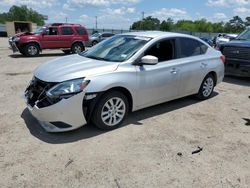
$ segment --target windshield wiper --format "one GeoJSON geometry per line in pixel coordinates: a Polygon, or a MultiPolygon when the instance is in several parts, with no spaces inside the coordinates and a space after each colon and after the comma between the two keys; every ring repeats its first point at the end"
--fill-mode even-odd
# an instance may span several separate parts
{"type": "Polygon", "coordinates": [[[87,56],[89,55],[85,56],[85,57],[93,59],[100,60],[109,61],[109,60],[104,58],[93,56],[89,56],[91,55],[87,56]]]}

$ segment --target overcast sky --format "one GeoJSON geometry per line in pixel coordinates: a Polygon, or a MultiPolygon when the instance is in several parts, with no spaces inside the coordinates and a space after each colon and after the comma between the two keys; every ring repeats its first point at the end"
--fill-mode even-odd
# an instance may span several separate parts
{"type": "Polygon", "coordinates": [[[56,22],[65,22],[67,17],[68,22],[75,23],[80,23],[89,28],[93,28],[95,25],[95,16],[97,16],[98,24],[98,28],[128,29],[133,22],[142,19],[142,12],[145,12],[145,16],[151,16],[159,18],[161,20],[166,19],[170,17],[175,20],[184,19],[191,19],[193,20],[203,18],[212,21],[227,21],[235,15],[239,15],[243,18],[250,15],[250,0],[60,0],[0,0],[0,12],[7,12],[12,5],[25,5],[43,14],[48,15],[49,20],[45,21],[49,23],[56,22]]]}

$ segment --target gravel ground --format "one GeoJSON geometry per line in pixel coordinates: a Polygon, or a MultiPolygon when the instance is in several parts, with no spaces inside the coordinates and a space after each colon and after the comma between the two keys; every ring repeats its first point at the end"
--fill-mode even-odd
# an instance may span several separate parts
{"type": "Polygon", "coordinates": [[[0,175],[0,187],[80,187],[116,187],[121,188],[144,187],[250,187],[250,80],[228,77],[215,90],[214,96],[206,101],[200,101],[192,97],[188,97],[152,107],[130,114],[124,126],[113,131],[103,132],[90,125],[85,126],[75,131],[57,134],[46,133],[27,110],[21,95],[32,76],[32,71],[40,64],[46,61],[63,55],[60,50],[46,51],[39,57],[33,58],[27,58],[18,54],[12,55],[7,43],[7,38],[0,38],[0,175]],[[203,149],[199,153],[191,154],[199,147],[203,149]]]}

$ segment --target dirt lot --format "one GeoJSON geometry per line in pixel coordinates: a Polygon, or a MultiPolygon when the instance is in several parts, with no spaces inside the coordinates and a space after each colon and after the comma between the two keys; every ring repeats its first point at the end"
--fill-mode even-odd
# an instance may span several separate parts
{"type": "Polygon", "coordinates": [[[120,188],[143,187],[250,187],[250,79],[227,78],[216,88],[214,96],[206,101],[198,101],[193,96],[156,106],[130,114],[123,127],[109,132],[103,132],[90,125],[81,128],[72,132],[56,134],[46,133],[29,113],[22,99],[21,95],[32,76],[32,71],[40,64],[46,61],[64,55],[59,51],[44,51],[42,56],[35,58],[26,58],[20,55],[13,55],[8,47],[6,38],[0,38],[0,175],[0,187],[88,187],[116,187],[120,188]],[[197,150],[198,146],[204,149],[199,153],[192,155],[192,151],[197,150]]]}

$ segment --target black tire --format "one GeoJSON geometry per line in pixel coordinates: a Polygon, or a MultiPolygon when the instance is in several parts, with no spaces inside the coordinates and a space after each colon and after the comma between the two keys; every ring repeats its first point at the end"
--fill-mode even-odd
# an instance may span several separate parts
{"type": "Polygon", "coordinates": [[[91,119],[94,125],[99,128],[103,130],[111,130],[117,128],[122,124],[128,113],[128,111],[129,107],[127,98],[123,93],[116,91],[110,91],[112,92],[105,93],[98,102],[93,112],[91,119]],[[106,105],[112,104],[109,101],[111,100],[118,105],[113,105],[112,109],[107,107],[106,105]],[[117,122],[112,122],[115,124],[109,125],[110,119],[114,121],[117,120],[117,122]],[[102,118],[102,112],[103,114],[105,113],[102,118]],[[121,100],[120,103],[117,101],[121,100]],[[106,120],[103,119],[106,118],[108,119],[106,120]],[[107,118],[109,115],[110,118],[107,118]],[[115,110],[114,106],[116,106],[115,110]],[[118,106],[122,105],[121,106],[121,107],[118,106]]]}
{"type": "Polygon", "coordinates": [[[71,50],[61,50],[66,54],[70,54],[71,52],[71,50]]]}
{"type": "Polygon", "coordinates": [[[84,51],[84,47],[83,44],[82,44],[78,42],[76,43],[74,43],[71,48],[72,53],[79,53],[83,51],[84,51]]]}
{"type": "Polygon", "coordinates": [[[204,100],[210,98],[213,93],[213,92],[215,85],[215,79],[213,75],[212,74],[208,74],[204,79],[201,85],[198,93],[197,96],[199,99],[204,100]]]}
{"type": "Polygon", "coordinates": [[[29,43],[31,44],[27,44],[25,47],[24,52],[26,56],[30,57],[34,57],[39,55],[40,51],[39,47],[38,45],[34,43],[29,43]]]}
{"type": "Polygon", "coordinates": [[[25,55],[25,51],[23,49],[19,49],[19,52],[23,55],[25,55]]]}
{"type": "Polygon", "coordinates": [[[92,46],[96,45],[98,42],[97,41],[93,41],[92,44],[92,46]]]}

